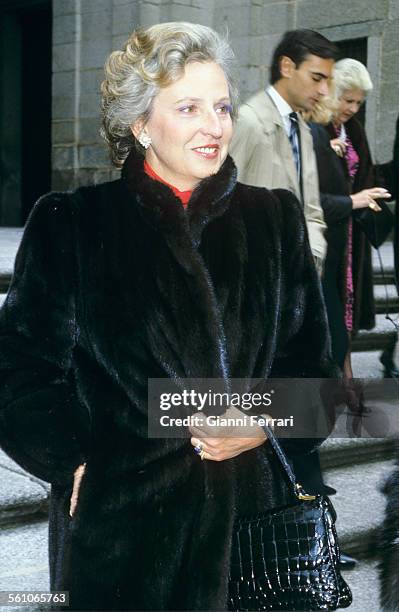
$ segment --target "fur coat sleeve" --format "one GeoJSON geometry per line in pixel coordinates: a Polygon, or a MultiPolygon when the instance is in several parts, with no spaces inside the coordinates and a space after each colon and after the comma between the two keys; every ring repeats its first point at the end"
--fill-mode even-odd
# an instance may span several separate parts
{"type": "Polygon", "coordinates": [[[75,271],[71,219],[64,195],[51,194],[38,201],[30,217],[16,260],[14,275],[5,303],[0,313],[0,444],[14,460],[34,475],[46,481],[62,483],[70,480],[74,469],[85,457],[83,432],[87,429],[87,420],[77,397],[70,369],[72,352],[79,331],[76,325],[74,293],[75,271]]]}
{"type": "Polygon", "coordinates": [[[274,194],[278,197],[281,217],[283,274],[284,278],[290,281],[283,284],[280,331],[277,348],[272,367],[270,377],[315,378],[329,377],[338,373],[331,361],[331,348],[324,302],[319,279],[314,263],[301,207],[298,201],[292,193],[284,190],[274,190],[274,194]]]}
{"type": "MultiPolygon", "coordinates": [[[[324,302],[319,278],[315,266],[303,217],[303,212],[298,201],[291,192],[276,189],[273,193],[279,198],[279,209],[281,217],[283,276],[290,283],[285,283],[282,295],[281,321],[279,331],[279,339],[269,378],[286,378],[329,379],[341,377],[339,368],[333,363],[331,356],[331,344],[324,302]]],[[[298,387],[296,391],[298,402],[293,409],[295,420],[308,430],[307,436],[302,438],[284,438],[280,441],[286,453],[292,457],[315,450],[325,440],[325,435],[318,437],[316,429],[313,438],[308,436],[313,427],[312,421],[316,422],[321,415],[321,410],[330,410],[324,391],[321,398],[318,394],[314,399],[309,398],[310,386],[302,390],[298,387]],[[302,414],[301,406],[306,408],[306,414],[302,414]]]]}

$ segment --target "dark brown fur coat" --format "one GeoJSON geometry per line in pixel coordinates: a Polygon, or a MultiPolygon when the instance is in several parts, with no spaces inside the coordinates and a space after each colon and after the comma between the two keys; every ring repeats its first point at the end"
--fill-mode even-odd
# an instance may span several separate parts
{"type": "Polygon", "coordinates": [[[187,439],[147,439],[147,378],[208,378],[290,376],[318,377],[332,373],[325,312],[300,206],[290,192],[260,189],[237,184],[235,167],[229,156],[217,175],[202,180],[193,194],[186,212],[167,186],[154,181],[143,172],[142,158],[131,152],[120,180],[67,193],[52,193],[40,199],[30,217],[16,261],[14,278],[0,317],[0,443],[9,455],[34,475],[53,483],[50,522],[50,555],[52,588],[70,590],[70,610],[208,610],[225,608],[232,527],[239,500],[244,513],[282,504],[285,489],[279,469],[266,444],[233,460],[221,462],[199,461],[187,439]],[[73,469],[84,460],[88,461],[74,518],[68,516],[73,469]]]}

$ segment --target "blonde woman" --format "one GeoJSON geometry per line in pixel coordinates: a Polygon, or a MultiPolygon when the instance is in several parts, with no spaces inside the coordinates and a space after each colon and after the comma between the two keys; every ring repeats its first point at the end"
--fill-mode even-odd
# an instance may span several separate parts
{"type": "Polygon", "coordinates": [[[188,378],[217,379],[281,376],[322,377],[332,372],[326,319],[301,207],[291,193],[248,187],[236,182],[236,167],[227,153],[236,109],[236,91],[231,71],[233,57],[230,47],[216,32],[204,26],[185,23],[166,23],[133,32],[123,49],[112,53],[106,64],[103,86],[103,133],[116,166],[123,169],[119,180],[66,193],[52,193],[39,200],[29,221],[17,259],[14,279],[0,317],[0,444],[22,467],[53,484],[50,518],[51,589],[69,591],[69,610],[221,610],[227,607],[232,530],[235,518],[280,505],[288,500],[281,472],[268,452],[264,430],[256,424],[251,438],[238,428],[235,437],[211,438],[199,427],[187,438],[148,438],[148,378],[161,378],[172,383],[188,378]]]}

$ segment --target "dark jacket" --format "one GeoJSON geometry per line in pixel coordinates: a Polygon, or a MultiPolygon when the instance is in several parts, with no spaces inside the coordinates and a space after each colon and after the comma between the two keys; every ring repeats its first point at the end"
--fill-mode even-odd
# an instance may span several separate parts
{"type": "Polygon", "coordinates": [[[42,198],[33,209],[16,261],[15,273],[0,319],[0,444],[18,463],[37,476],[53,483],[50,529],[52,588],[69,590],[71,609],[122,610],[200,610],[223,609],[226,604],[232,528],[239,501],[241,512],[254,512],[281,504],[286,494],[280,471],[266,444],[235,459],[221,462],[199,461],[187,439],[148,439],[147,434],[147,378],[207,378],[289,376],[321,377],[332,373],[325,312],[300,206],[292,194],[236,184],[236,169],[229,156],[217,175],[202,180],[193,194],[186,212],[168,187],[146,176],[142,158],[132,151],[119,181],[79,189],[74,193],[52,193],[42,198]],[[68,516],[73,469],[83,460],[87,461],[76,513],[71,521],[68,516]]]}
{"type": "Polygon", "coordinates": [[[326,305],[331,336],[333,355],[338,365],[342,368],[349,344],[347,331],[344,318],[344,311],[347,257],[348,221],[352,213],[352,201],[349,195],[348,181],[341,163],[340,159],[330,146],[330,136],[323,125],[310,123],[316,156],[319,180],[320,199],[327,225],[326,237],[327,243],[327,251],[323,273],[322,284],[326,305]]]}
{"type": "MultiPolygon", "coordinates": [[[[373,274],[372,269],[371,246],[358,224],[354,221],[353,226],[352,265],[354,289],[354,331],[373,328],[375,324],[375,310],[373,288],[373,274]]],[[[350,180],[345,159],[339,159],[342,169],[347,181],[347,187],[344,195],[355,193],[367,188],[373,187],[376,183],[373,165],[366,135],[364,128],[354,116],[345,125],[348,136],[359,156],[359,167],[352,186],[350,180]]],[[[336,134],[331,123],[326,128],[331,139],[336,138],[336,134]]]]}
{"type": "Polygon", "coordinates": [[[326,236],[329,246],[325,262],[325,268],[336,268],[341,266],[346,253],[348,222],[352,212],[352,201],[349,195],[349,188],[347,178],[340,159],[330,146],[330,136],[324,126],[312,123],[310,124],[317,161],[319,179],[320,197],[324,215],[327,226],[326,236]]]}

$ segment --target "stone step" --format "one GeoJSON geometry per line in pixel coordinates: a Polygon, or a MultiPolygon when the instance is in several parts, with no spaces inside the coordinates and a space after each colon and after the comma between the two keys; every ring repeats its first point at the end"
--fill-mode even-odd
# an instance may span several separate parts
{"type": "Polygon", "coordinates": [[[22,237],[23,228],[5,227],[0,227],[0,294],[6,293],[11,279],[16,253],[22,237]]]}
{"type": "Polygon", "coordinates": [[[324,477],[327,484],[337,489],[337,494],[331,497],[332,501],[337,513],[336,527],[342,549],[347,553],[355,556],[373,556],[376,552],[376,538],[384,517],[386,499],[381,490],[386,479],[391,473],[394,467],[393,459],[360,465],[355,465],[327,470],[324,477]]]}
{"type": "Polygon", "coordinates": [[[374,286],[395,284],[395,274],[393,268],[391,269],[385,270],[383,274],[375,270],[374,269],[373,276],[373,280],[374,286]]]}
{"type": "MultiPolygon", "coordinates": [[[[0,526],[11,522],[28,520],[38,516],[45,516],[48,510],[49,496],[49,485],[27,473],[4,454],[0,450],[0,480],[2,484],[0,495],[0,526]]],[[[349,438],[329,438],[321,447],[320,453],[322,466],[324,471],[338,470],[345,470],[348,466],[352,467],[356,465],[360,469],[364,469],[364,465],[370,465],[380,461],[390,460],[394,456],[395,440],[388,438],[354,439],[349,438]]]]}
{"type": "MultiPolygon", "coordinates": [[[[0,493],[0,525],[46,515],[48,509],[50,485],[34,477],[26,472],[11,460],[4,452],[0,450],[0,481],[2,485],[0,493]]],[[[394,456],[395,440],[391,438],[330,438],[322,444],[320,451],[321,462],[324,471],[339,470],[345,470],[349,467],[357,466],[362,470],[366,464],[370,465],[377,462],[390,460],[394,456]]]]}
{"type": "Polygon", "coordinates": [[[357,566],[352,570],[343,572],[343,576],[348,584],[352,592],[353,602],[349,608],[350,612],[377,612],[380,610],[379,595],[380,588],[379,584],[378,565],[379,560],[376,558],[371,559],[364,559],[360,560],[357,566]]]}
{"type": "Polygon", "coordinates": [[[379,257],[377,250],[372,249],[373,280],[375,285],[385,285],[395,284],[394,264],[393,245],[392,240],[385,242],[380,248],[379,251],[381,255],[382,265],[382,271],[381,268],[379,257]]]}
{"type": "Polygon", "coordinates": [[[399,296],[397,290],[396,285],[392,284],[386,285],[375,285],[374,288],[375,308],[377,313],[399,313],[399,296]]]}
{"type": "Polygon", "coordinates": [[[372,351],[366,351],[354,352],[351,357],[353,374],[355,378],[379,378],[377,379],[383,378],[384,369],[379,359],[382,351],[374,350],[372,351]]]}
{"type": "MultiPolygon", "coordinates": [[[[0,591],[49,591],[48,541],[48,521],[43,519],[39,521],[35,521],[28,524],[13,524],[6,527],[0,527],[0,591]]],[[[0,610],[26,612],[39,610],[39,606],[31,606],[25,605],[17,607],[0,606],[0,610]]]]}
{"type": "MultiPolygon", "coordinates": [[[[0,227],[0,271],[5,269],[11,270],[12,268],[14,259],[23,234],[24,228],[18,227],[0,227]]],[[[387,240],[379,249],[384,270],[388,271],[393,271],[394,265],[393,244],[393,240],[387,240]]],[[[378,274],[381,268],[380,265],[378,250],[372,248],[372,257],[373,271],[378,274]]]]}
{"type": "MultiPolygon", "coordinates": [[[[391,321],[385,318],[385,314],[376,314],[376,326],[371,330],[361,330],[353,341],[352,346],[352,351],[362,351],[383,350],[396,335],[395,328],[391,321]]],[[[397,317],[393,316],[394,320],[397,317]]]]}
{"type": "MultiPolygon", "coordinates": [[[[47,522],[38,522],[27,525],[21,525],[0,529],[0,583],[2,591],[49,591],[49,578],[47,553],[48,531],[47,522]]],[[[342,573],[352,592],[353,602],[350,608],[351,612],[376,612],[380,609],[379,604],[378,558],[371,559],[360,559],[357,566],[352,570],[342,573]]],[[[16,612],[38,612],[39,608],[32,606],[11,607],[3,607],[4,611],[9,610],[16,612]]]]}
{"type": "Polygon", "coordinates": [[[8,457],[4,452],[0,450],[0,481],[2,484],[0,491],[0,526],[14,522],[31,520],[46,517],[48,512],[50,485],[29,474],[8,457]]]}
{"type": "MultiPolygon", "coordinates": [[[[374,293],[376,313],[399,313],[399,296],[392,276],[391,280],[385,284],[378,282],[374,285],[374,293]]],[[[0,271],[0,297],[7,292],[12,276],[11,272],[0,271]]]]}
{"type": "Polygon", "coordinates": [[[10,277],[13,269],[15,257],[23,234],[23,228],[18,228],[0,227],[0,279],[6,279],[10,277]]]}
{"type": "Polygon", "coordinates": [[[335,438],[331,437],[324,442],[320,448],[320,460],[324,471],[327,470],[357,465],[363,468],[364,464],[372,463],[383,460],[383,461],[392,459],[395,454],[396,443],[394,438],[335,438]]]}
{"type": "MultiPolygon", "coordinates": [[[[27,526],[19,527],[14,531],[10,530],[0,532],[0,546],[1,554],[0,566],[7,570],[0,572],[0,582],[3,590],[36,591],[48,591],[49,580],[47,556],[47,524],[43,522],[27,526]],[[19,557],[15,559],[15,551],[19,551],[19,557]]],[[[378,558],[371,559],[361,559],[356,567],[352,570],[343,572],[343,575],[351,590],[353,598],[353,602],[350,608],[351,612],[376,612],[380,609],[379,604],[378,558]]],[[[18,612],[36,612],[38,608],[24,606],[19,608],[13,607],[12,610],[18,612]]],[[[5,612],[10,608],[4,608],[5,612]]]]}
{"type": "MultiPolygon", "coordinates": [[[[23,232],[23,228],[5,227],[0,227],[0,292],[6,292],[11,278],[16,253],[22,237],[23,232]]],[[[372,262],[374,283],[378,285],[382,284],[395,285],[394,266],[393,245],[392,241],[387,241],[379,249],[383,266],[383,274],[381,270],[378,253],[375,249],[372,249],[372,262]]]]}
{"type": "Polygon", "coordinates": [[[393,270],[394,266],[394,261],[393,240],[389,238],[378,250],[371,248],[372,258],[373,271],[379,273],[381,269],[380,262],[380,255],[384,270],[393,270]]]}
{"type": "MultiPolygon", "coordinates": [[[[378,447],[385,453],[388,442],[384,440],[329,440],[325,445],[325,449],[322,453],[326,482],[337,489],[337,494],[331,498],[337,513],[337,529],[342,549],[360,559],[359,565],[353,570],[344,574],[353,593],[354,601],[352,609],[359,612],[378,610],[378,583],[375,560],[370,560],[366,557],[375,551],[376,536],[383,517],[385,505],[385,499],[381,492],[381,486],[393,468],[393,460],[383,460],[366,463],[360,463],[371,455],[376,460],[378,447]],[[329,455],[347,461],[350,457],[348,450],[352,446],[351,455],[354,465],[330,468],[324,459],[329,455]]],[[[30,517],[29,523],[23,524],[15,522],[0,526],[0,580],[1,590],[48,590],[47,535],[47,522],[30,517]]],[[[13,467],[23,473],[10,459],[2,457],[2,466],[13,467]]]]}
{"type": "MultiPolygon", "coordinates": [[[[0,584],[2,590],[37,591],[47,591],[49,587],[49,579],[47,553],[48,527],[47,522],[40,522],[0,531],[0,584]]],[[[351,612],[377,612],[379,608],[379,599],[378,559],[360,559],[358,565],[352,570],[342,573],[352,592],[353,602],[350,608],[351,612]]],[[[39,608],[23,606],[23,607],[2,608],[16,612],[36,612],[39,608]]]]}

